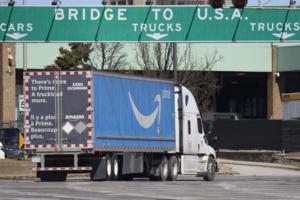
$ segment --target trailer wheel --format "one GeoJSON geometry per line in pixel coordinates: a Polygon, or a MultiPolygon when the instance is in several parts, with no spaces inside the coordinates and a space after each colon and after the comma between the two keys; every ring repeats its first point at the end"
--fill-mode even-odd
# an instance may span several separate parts
{"type": "Polygon", "coordinates": [[[207,166],[207,174],[202,178],[206,181],[213,181],[215,177],[216,169],[216,164],[213,158],[214,157],[209,156],[207,166]]]}
{"type": "Polygon", "coordinates": [[[169,171],[168,159],[164,156],[161,161],[159,168],[159,177],[158,177],[160,181],[166,181],[168,179],[169,171]]]}
{"type": "Polygon", "coordinates": [[[106,180],[112,180],[112,174],[113,170],[112,165],[112,160],[110,155],[108,154],[106,154],[105,159],[106,164],[105,162],[106,177],[106,180]]]}
{"type": "Polygon", "coordinates": [[[177,157],[173,155],[173,156],[170,157],[168,163],[168,168],[169,166],[168,172],[169,170],[168,180],[171,181],[175,181],[177,179],[178,173],[179,165],[177,157]]]}
{"type": "Polygon", "coordinates": [[[117,155],[114,155],[111,160],[112,166],[112,180],[119,180],[120,178],[121,169],[120,166],[120,160],[119,160],[117,155]]]}
{"type": "Polygon", "coordinates": [[[39,172],[37,173],[37,177],[40,178],[41,182],[61,182],[66,181],[67,175],[67,173],[65,172],[52,172],[47,171],[43,172],[39,172]]]}

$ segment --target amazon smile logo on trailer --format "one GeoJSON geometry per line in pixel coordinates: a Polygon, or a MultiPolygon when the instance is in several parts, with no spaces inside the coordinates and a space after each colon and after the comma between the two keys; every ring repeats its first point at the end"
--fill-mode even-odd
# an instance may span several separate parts
{"type": "MultiPolygon", "coordinates": [[[[139,125],[145,129],[147,129],[151,127],[155,122],[157,119],[158,124],[160,124],[161,106],[161,95],[159,94],[156,95],[154,99],[154,102],[157,102],[157,105],[153,112],[148,115],[144,115],[144,114],[140,112],[133,99],[130,92],[128,92],[129,99],[131,104],[131,107],[135,117],[139,124],[139,125]]],[[[159,135],[160,131],[160,129],[158,126],[157,128],[157,132],[159,135]]]]}

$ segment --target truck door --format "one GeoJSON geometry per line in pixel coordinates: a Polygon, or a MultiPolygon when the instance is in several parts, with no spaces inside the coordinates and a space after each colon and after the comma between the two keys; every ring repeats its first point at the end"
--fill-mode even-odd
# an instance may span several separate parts
{"type": "Polygon", "coordinates": [[[192,128],[192,117],[189,113],[185,113],[183,119],[183,153],[186,154],[194,154],[195,152],[195,145],[194,134],[192,128]]]}
{"type": "Polygon", "coordinates": [[[186,154],[198,154],[202,152],[201,147],[204,140],[203,141],[202,124],[200,128],[198,125],[200,115],[197,106],[196,102],[191,92],[185,88],[183,86],[182,88],[182,101],[183,107],[182,105],[183,110],[182,129],[182,137],[183,153],[186,154]]]}
{"type": "Polygon", "coordinates": [[[201,148],[202,136],[200,132],[199,133],[198,120],[197,115],[194,113],[190,113],[185,115],[185,126],[184,145],[184,153],[191,154],[196,154],[201,152],[201,148]]]}
{"type": "Polygon", "coordinates": [[[198,147],[198,153],[202,154],[206,154],[207,152],[207,145],[205,139],[205,135],[203,122],[200,114],[198,114],[197,116],[197,120],[198,134],[199,132],[198,137],[198,142],[199,140],[198,147]]]}
{"type": "Polygon", "coordinates": [[[61,72],[60,83],[60,88],[62,95],[60,99],[61,120],[61,144],[64,151],[81,149],[86,148],[91,148],[92,132],[92,95],[91,91],[92,83],[91,76],[90,72],[84,71],[67,71],[65,72],[61,72]]]}

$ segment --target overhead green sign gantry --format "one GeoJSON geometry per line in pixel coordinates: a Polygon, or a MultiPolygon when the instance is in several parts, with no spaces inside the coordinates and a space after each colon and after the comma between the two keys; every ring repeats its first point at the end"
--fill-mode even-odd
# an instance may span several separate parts
{"type": "Polygon", "coordinates": [[[255,42],[259,41],[268,42],[288,41],[293,42],[300,41],[300,11],[298,8],[292,9],[273,7],[274,8],[250,8],[238,9],[232,8],[214,9],[208,6],[100,6],[98,7],[0,7],[0,41],[11,42],[68,42],[72,41],[77,42],[107,42],[111,41],[120,42],[233,42],[255,42]]]}

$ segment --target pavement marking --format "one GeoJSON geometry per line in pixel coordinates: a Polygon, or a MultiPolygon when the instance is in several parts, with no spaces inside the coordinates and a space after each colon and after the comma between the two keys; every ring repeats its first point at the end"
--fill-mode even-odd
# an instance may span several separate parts
{"type": "Polygon", "coordinates": [[[220,186],[227,190],[229,190],[237,187],[235,185],[224,182],[225,183],[221,183],[217,185],[220,186]]]}

